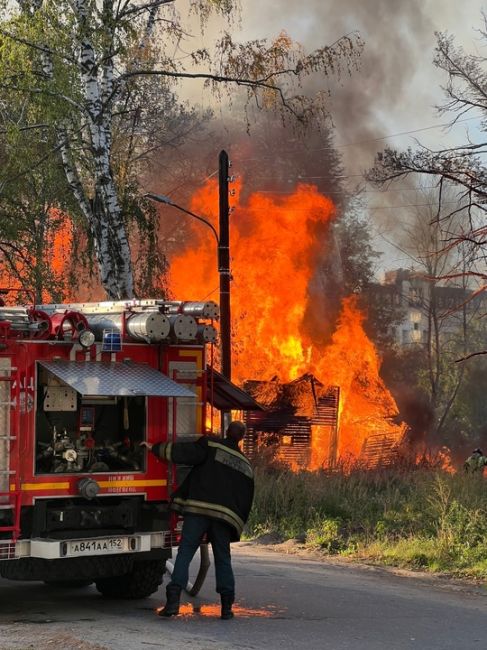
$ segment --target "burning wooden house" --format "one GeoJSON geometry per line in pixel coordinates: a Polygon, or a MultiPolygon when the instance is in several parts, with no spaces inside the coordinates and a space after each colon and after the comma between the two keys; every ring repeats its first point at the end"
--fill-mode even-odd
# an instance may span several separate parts
{"type": "Polygon", "coordinates": [[[325,386],[309,373],[289,383],[282,383],[277,379],[269,381],[246,381],[244,388],[258,402],[266,407],[266,411],[249,411],[245,413],[247,432],[244,442],[244,450],[251,458],[256,456],[261,448],[268,447],[274,448],[276,458],[296,468],[303,467],[310,469],[333,468],[337,463],[338,439],[339,388],[335,386],[325,386]]]}

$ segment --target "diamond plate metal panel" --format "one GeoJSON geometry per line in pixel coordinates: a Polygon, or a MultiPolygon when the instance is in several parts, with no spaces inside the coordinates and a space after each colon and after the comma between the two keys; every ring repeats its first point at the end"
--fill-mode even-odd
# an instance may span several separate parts
{"type": "Polygon", "coordinates": [[[184,397],[195,397],[194,393],[173,381],[165,375],[147,365],[129,362],[85,362],[57,360],[55,361],[41,361],[41,365],[83,396],[137,396],[184,397]]]}

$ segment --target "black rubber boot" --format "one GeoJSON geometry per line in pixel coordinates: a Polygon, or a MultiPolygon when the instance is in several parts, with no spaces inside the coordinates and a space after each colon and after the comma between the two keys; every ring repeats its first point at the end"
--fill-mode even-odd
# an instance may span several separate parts
{"type": "Polygon", "coordinates": [[[169,584],[166,588],[166,603],[163,609],[158,612],[158,616],[167,617],[179,615],[180,597],[182,590],[180,586],[175,584],[169,584]]]}
{"type": "Polygon", "coordinates": [[[232,610],[232,606],[234,602],[234,593],[228,594],[221,594],[221,619],[226,620],[232,619],[235,616],[232,610]]]}

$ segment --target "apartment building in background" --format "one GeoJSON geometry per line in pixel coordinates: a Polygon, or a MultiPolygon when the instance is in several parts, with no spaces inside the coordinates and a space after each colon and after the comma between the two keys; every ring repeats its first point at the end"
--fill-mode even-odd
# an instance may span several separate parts
{"type": "Polygon", "coordinates": [[[470,300],[472,292],[465,288],[448,285],[434,284],[422,274],[413,270],[401,269],[386,271],[383,283],[371,283],[367,289],[368,299],[371,305],[378,305],[393,313],[396,317],[391,333],[398,346],[427,344],[429,334],[431,313],[436,313],[440,335],[445,336],[458,332],[462,325],[464,315],[462,304],[471,316],[475,310],[484,313],[487,309],[487,296],[481,294],[470,300]]]}

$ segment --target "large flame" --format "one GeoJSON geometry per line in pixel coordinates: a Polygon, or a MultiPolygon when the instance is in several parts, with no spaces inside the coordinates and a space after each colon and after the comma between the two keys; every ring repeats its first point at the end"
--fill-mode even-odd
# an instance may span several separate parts
{"type": "Polygon", "coordinates": [[[365,317],[358,307],[356,297],[352,296],[343,300],[341,313],[331,343],[322,350],[313,349],[312,371],[324,384],[335,384],[340,387],[341,401],[339,452],[342,458],[359,456],[365,440],[372,436],[381,435],[397,439],[402,435],[404,428],[391,422],[391,417],[397,415],[398,411],[395,401],[380,376],[380,360],[374,345],[365,332],[363,322],[365,317]]]}
{"type": "MultiPolygon", "coordinates": [[[[334,204],[311,186],[301,185],[295,193],[288,195],[276,195],[255,194],[231,216],[231,245],[233,330],[236,347],[234,357],[233,378],[237,381],[248,379],[267,379],[277,374],[282,381],[288,381],[307,371],[312,351],[311,342],[301,334],[307,301],[308,286],[323,248],[316,232],[335,216],[334,204]]],[[[218,300],[218,280],[215,244],[210,232],[195,223],[194,230],[197,242],[171,261],[170,287],[175,296],[189,296],[200,299],[211,297],[218,300]]],[[[193,197],[192,210],[215,221],[215,205],[218,205],[216,184],[208,183],[193,197]]],[[[236,191],[237,203],[240,193],[239,185],[236,191]]]]}
{"type": "MultiPolygon", "coordinates": [[[[398,439],[404,428],[392,423],[390,418],[397,414],[396,403],[379,376],[380,362],[376,349],[366,334],[363,325],[364,317],[354,296],[344,299],[333,336],[326,346],[316,344],[317,336],[311,337],[306,317],[309,295],[309,286],[326,246],[322,237],[336,213],[332,201],[318,192],[314,186],[301,185],[291,194],[254,193],[244,204],[240,203],[240,184],[236,190],[236,211],[231,215],[232,303],[234,344],[233,357],[233,379],[239,382],[249,379],[268,380],[275,376],[284,383],[310,372],[325,385],[339,385],[341,392],[341,399],[338,452],[340,457],[358,457],[368,436],[381,434],[398,439]]],[[[218,297],[218,279],[215,244],[210,231],[195,222],[192,226],[194,237],[186,249],[171,259],[170,287],[175,295],[199,300],[218,297]]],[[[208,183],[193,196],[191,209],[216,224],[217,188],[216,183],[208,183]]],[[[312,466],[322,465],[325,451],[313,449],[312,466]]],[[[316,431],[312,437],[320,444],[320,431],[316,431]]]]}

